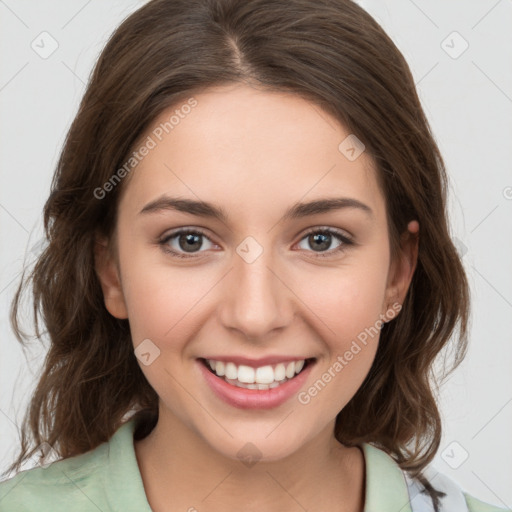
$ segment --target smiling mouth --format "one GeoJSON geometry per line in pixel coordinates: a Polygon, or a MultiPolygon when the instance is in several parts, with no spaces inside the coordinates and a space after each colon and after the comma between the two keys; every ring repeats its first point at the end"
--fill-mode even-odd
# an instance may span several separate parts
{"type": "Polygon", "coordinates": [[[301,373],[309,366],[314,363],[315,358],[311,358],[272,365],[266,365],[261,367],[255,368],[243,365],[236,365],[231,362],[217,361],[209,359],[200,358],[201,363],[212,373],[217,377],[234,386],[247,389],[258,390],[263,390],[275,388],[294,378],[301,373]]]}

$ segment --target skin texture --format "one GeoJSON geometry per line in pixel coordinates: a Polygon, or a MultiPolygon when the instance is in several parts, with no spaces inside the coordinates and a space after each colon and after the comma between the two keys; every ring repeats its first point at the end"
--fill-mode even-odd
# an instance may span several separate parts
{"type": "MultiPolygon", "coordinates": [[[[373,362],[379,338],[375,336],[306,406],[295,397],[270,410],[242,410],[222,402],[210,389],[199,372],[197,358],[218,354],[258,358],[270,355],[318,358],[302,390],[306,390],[346,352],[360,333],[374,324],[394,303],[403,304],[417,261],[417,237],[403,238],[403,259],[391,263],[384,197],[378,186],[371,159],[365,154],[350,162],[337,147],[350,134],[334,118],[301,97],[238,84],[213,88],[194,96],[198,104],[143,158],[124,185],[115,234],[118,250],[108,252],[106,240],[98,240],[97,269],[108,311],[117,318],[129,318],[134,348],[148,338],[161,352],[149,366],[138,363],[160,398],[158,425],[146,438],[134,444],[148,500],[154,511],[196,509],[200,511],[277,510],[364,510],[364,460],[360,448],[346,448],[334,438],[334,419],[360,387],[373,362]],[[210,202],[222,207],[228,216],[228,223],[171,210],[141,214],[143,206],[165,194],[210,202]],[[355,198],[372,208],[373,217],[354,207],[283,221],[284,212],[295,203],[334,197],[355,198]],[[199,228],[207,234],[195,252],[186,252],[176,236],[166,246],[191,258],[171,257],[157,241],[178,228],[199,228]],[[317,249],[305,230],[329,227],[356,241],[339,253],[334,250],[343,243],[333,236],[324,249],[317,249]],[[235,251],[247,236],[253,237],[264,251],[250,264],[235,251]],[[250,468],[240,462],[236,454],[249,441],[261,452],[261,459],[250,468]]],[[[156,119],[146,135],[172,114],[176,105],[156,119]]],[[[420,226],[413,220],[408,229],[416,234],[420,226]]]]}

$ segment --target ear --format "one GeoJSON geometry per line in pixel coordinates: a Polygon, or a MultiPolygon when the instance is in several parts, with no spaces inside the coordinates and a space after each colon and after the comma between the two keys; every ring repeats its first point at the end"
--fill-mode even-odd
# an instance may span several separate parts
{"type": "Polygon", "coordinates": [[[99,279],[103,293],[106,308],[111,315],[119,319],[124,319],[128,318],[127,310],[119,276],[118,267],[107,240],[103,237],[97,236],[95,240],[94,257],[95,255],[95,269],[99,279]]]}
{"type": "Polygon", "coordinates": [[[400,241],[401,248],[399,258],[391,266],[386,291],[385,301],[383,305],[384,310],[383,315],[395,303],[402,305],[407,294],[417,264],[419,235],[419,224],[415,219],[408,224],[407,231],[402,234],[400,241]]]}

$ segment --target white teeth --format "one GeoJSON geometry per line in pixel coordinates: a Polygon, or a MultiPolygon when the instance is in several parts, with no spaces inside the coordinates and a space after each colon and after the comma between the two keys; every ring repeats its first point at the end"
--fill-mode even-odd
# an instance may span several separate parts
{"type": "Polygon", "coordinates": [[[251,389],[269,389],[277,386],[292,378],[304,368],[305,360],[295,361],[287,363],[279,363],[274,366],[268,365],[256,368],[244,365],[238,366],[231,362],[217,361],[208,359],[206,364],[220,377],[225,377],[225,380],[239,383],[244,387],[251,389]]]}
{"type": "Polygon", "coordinates": [[[225,367],[225,376],[227,379],[231,379],[236,380],[238,376],[238,373],[236,365],[234,363],[228,362],[225,367]]]}
{"type": "Polygon", "coordinates": [[[238,380],[225,379],[228,383],[237,387],[239,387],[249,389],[266,390],[280,385],[280,383],[276,382],[271,383],[273,384],[243,383],[238,380]]]}
{"type": "Polygon", "coordinates": [[[225,363],[221,361],[217,361],[215,370],[214,370],[218,376],[224,376],[225,374],[225,363]]]}
{"type": "Polygon", "coordinates": [[[286,369],[285,374],[287,378],[293,378],[293,377],[295,374],[295,364],[293,361],[286,366],[286,369]]]}
{"type": "Polygon", "coordinates": [[[242,365],[241,364],[238,368],[238,377],[237,377],[240,382],[250,384],[255,382],[255,372],[254,368],[248,366],[242,365]]]}
{"type": "Polygon", "coordinates": [[[282,363],[278,363],[280,364],[277,364],[274,370],[274,377],[275,381],[281,381],[285,379],[286,377],[286,369],[284,364],[282,363]]]}
{"type": "Polygon", "coordinates": [[[255,379],[257,383],[262,384],[269,384],[274,382],[274,371],[271,365],[266,366],[257,368],[256,373],[255,379]]]}

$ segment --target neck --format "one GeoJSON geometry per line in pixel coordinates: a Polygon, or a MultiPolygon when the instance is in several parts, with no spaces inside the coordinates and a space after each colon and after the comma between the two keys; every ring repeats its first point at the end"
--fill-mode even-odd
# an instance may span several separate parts
{"type": "Polygon", "coordinates": [[[194,431],[169,412],[161,409],[158,422],[150,434],[134,444],[137,459],[148,500],[153,512],[168,511],[170,502],[175,510],[210,512],[225,512],[262,509],[271,512],[291,510],[328,510],[362,512],[364,505],[364,458],[360,447],[348,448],[337,441],[334,436],[334,420],[317,436],[301,446],[296,452],[278,460],[267,460],[253,448],[247,447],[248,458],[232,459],[218,452],[194,431]]]}

